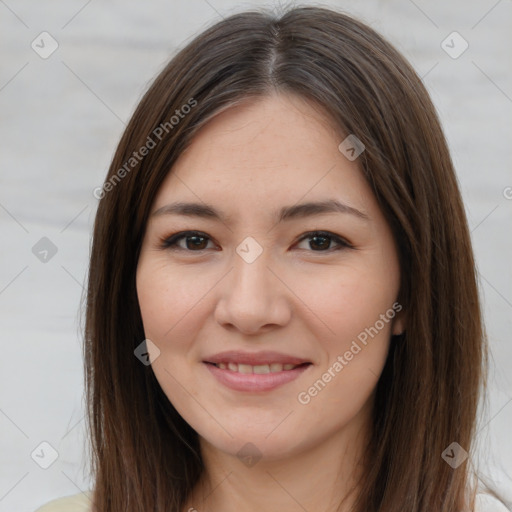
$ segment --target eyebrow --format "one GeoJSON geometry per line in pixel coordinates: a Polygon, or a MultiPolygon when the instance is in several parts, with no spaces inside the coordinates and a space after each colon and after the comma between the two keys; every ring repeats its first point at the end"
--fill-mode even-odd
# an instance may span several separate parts
{"type": "MultiPolygon", "coordinates": [[[[370,220],[369,216],[361,211],[353,207],[333,199],[323,201],[303,203],[284,207],[274,213],[278,223],[283,221],[331,213],[336,213],[349,214],[368,221],[370,220]]],[[[159,208],[151,214],[152,217],[164,215],[177,215],[206,218],[227,222],[228,216],[214,208],[214,207],[205,203],[175,202],[163,206],[159,208]]]]}

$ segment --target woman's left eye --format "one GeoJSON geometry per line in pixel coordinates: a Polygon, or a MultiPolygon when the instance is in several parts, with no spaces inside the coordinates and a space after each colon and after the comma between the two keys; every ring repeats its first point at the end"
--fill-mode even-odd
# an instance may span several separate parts
{"type": "MultiPolygon", "coordinates": [[[[197,231],[188,231],[175,234],[162,240],[162,247],[166,249],[177,249],[192,252],[199,252],[208,248],[208,244],[212,240],[207,234],[197,231]],[[180,244],[183,240],[184,244],[180,244]]],[[[323,231],[317,231],[308,233],[301,237],[296,245],[299,245],[305,241],[314,252],[325,252],[347,248],[352,248],[351,244],[342,238],[332,233],[323,231]],[[333,242],[337,247],[330,247],[333,242]]]]}
{"type": "Polygon", "coordinates": [[[314,252],[326,252],[332,250],[337,250],[352,247],[347,241],[336,235],[332,233],[328,232],[320,231],[309,233],[302,237],[299,241],[300,242],[306,241],[309,245],[310,248],[314,250],[314,252]],[[334,242],[338,247],[331,249],[331,242],[334,242]],[[320,249],[313,249],[314,246],[318,247],[320,249]]]}

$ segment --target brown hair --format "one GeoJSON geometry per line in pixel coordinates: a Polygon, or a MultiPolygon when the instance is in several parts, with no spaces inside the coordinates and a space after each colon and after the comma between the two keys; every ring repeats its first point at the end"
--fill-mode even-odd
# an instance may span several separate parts
{"type": "Polygon", "coordinates": [[[406,333],[393,339],[384,371],[377,385],[372,438],[366,454],[368,462],[354,511],[454,512],[473,505],[474,485],[469,460],[454,470],[440,455],[454,441],[471,453],[486,352],[470,236],[454,170],[436,112],[419,77],[403,57],[377,33],[364,24],[344,14],[323,8],[305,7],[291,9],[280,16],[262,12],[247,12],[224,19],[195,38],[170,61],[141,100],[123,135],[112,162],[97,211],[90,262],[85,333],[86,382],[95,506],[99,512],[180,511],[203,470],[197,434],[178,414],[161,389],[151,369],[134,357],[134,349],[145,339],[135,286],[136,268],[148,214],[160,185],[198,129],[217,113],[251,97],[260,97],[273,91],[296,94],[322,107],[341,134],[355,134],[367,148],[358,161],[396,238],[402,277],[399,301],[408,313],[406,333]]]}

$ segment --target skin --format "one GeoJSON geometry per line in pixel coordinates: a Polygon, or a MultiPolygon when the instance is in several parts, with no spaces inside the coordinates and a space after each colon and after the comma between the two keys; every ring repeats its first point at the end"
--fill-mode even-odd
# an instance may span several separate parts
{"type": "MultiPolygon", "coordinates": [[[[392,233],[360,169],[358,159],[350,162],[338,149],[342,137],[318,108],[296,96],[274,94],[227,109],[202,128],[166,177],[154,201],[152,212],[174,201],[205,202],[226,214],[224,221],[170,214],[149,217],[137,270],[137,291],[146,336],[161,350],[151,366],[165,394],[185,420],[198,432],[206,471],[183,510],[215,511],[308,510],[334,511],[354,484],[361,467],[357,463],[369,433],[369,422],[376,383],[385,363],[391,335],[404,330],[404,311],[393,317],[352,359],[306,404],[299,403],[297,394],[308,390],[350,347],[359,334],[372,325],[396,302],[400,284],[400,268],[392,233]],[[304,358],[313,364],[294,381],[267,392],[239,392],[221,385],[202,362],[206,356],[226,350],[271,350],[304,358]],[[296,203],[335,199],[361,211],[367,218],[337,212],[287,220],[276,224],[273,211],[296,203]],[[200,239],[200,250],[183,238],[174,249],[162,247],[162,240],[185,229],[204,232],[209,238],[200,239]],[[254,262],[248,263],[235,250],[250,235],[264,250],[254,262]],[[248,441],[255,446],[261,459],[249,468],[236,454],[248,441]],[[328,231],[348,241],[352,247],[340,247],[334,239],[299,239],[314,230],[328,231]]],[[[347,510],[351,494],[340,510],[347,510]]]]}

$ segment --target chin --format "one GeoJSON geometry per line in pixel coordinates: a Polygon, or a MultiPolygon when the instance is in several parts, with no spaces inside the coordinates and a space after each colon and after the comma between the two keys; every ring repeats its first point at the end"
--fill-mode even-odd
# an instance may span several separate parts
{"type": "Polygon", "coordinates": [[[226,428],[233,437],[224,432],[221,436],[213,436],[211,431],[198,434],[209,448],[223,452],[239,459],[243,462],[246,457],[270,462],[296,455],[315,443],[314,437],[307,434],[306,430],[282,428],[278,424],[284,420],[281,416],[270,429],[266,427],[262,429],[247,428],[247,424],[233,425],[226,425],[226,428]]]}

